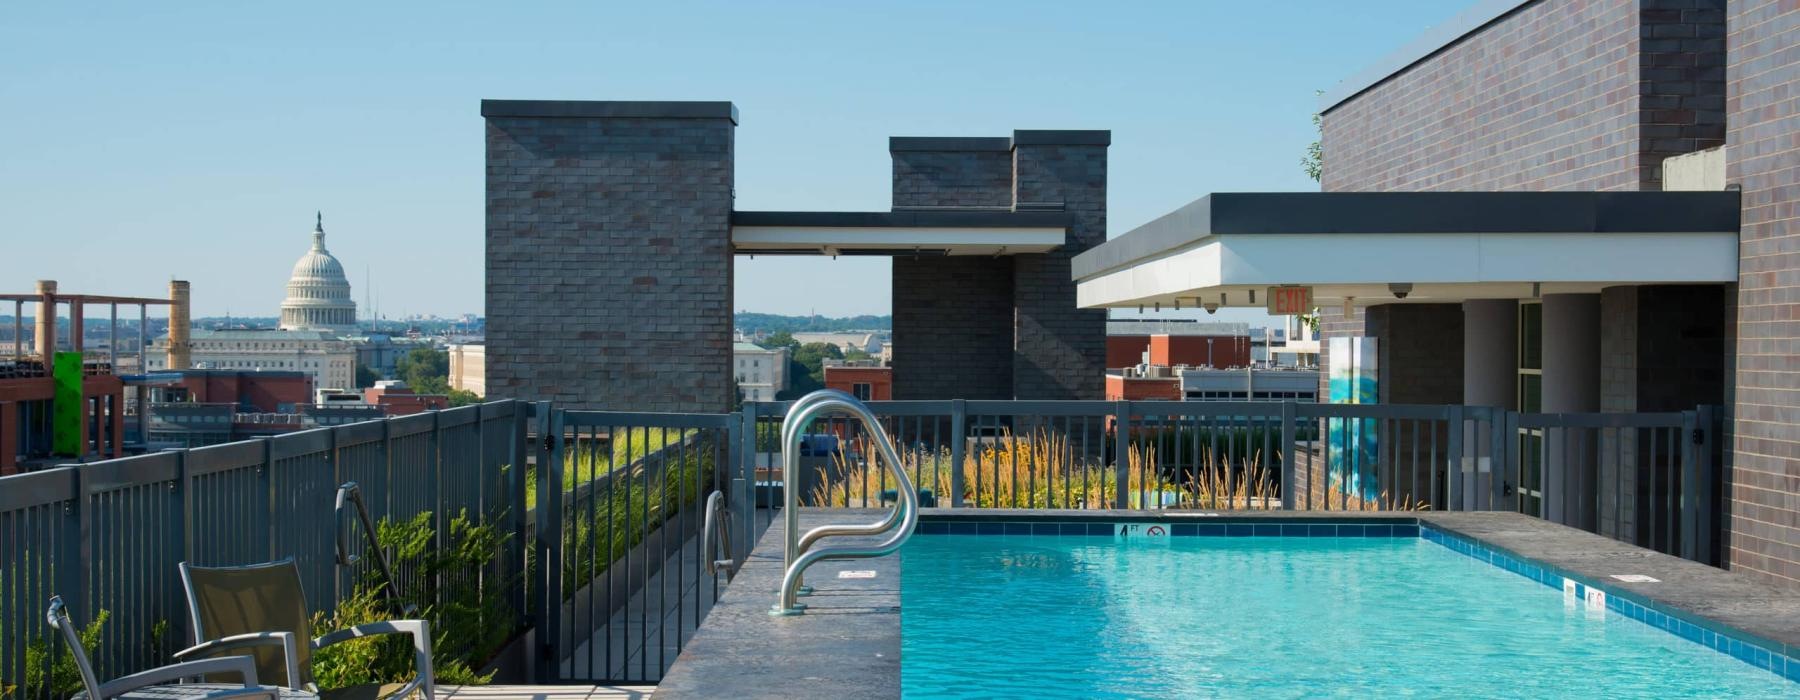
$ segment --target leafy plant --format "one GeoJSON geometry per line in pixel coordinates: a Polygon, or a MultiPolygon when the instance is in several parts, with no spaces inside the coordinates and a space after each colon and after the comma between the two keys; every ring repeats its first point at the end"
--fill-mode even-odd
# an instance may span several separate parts
{"type": "MultiPolygon", "coordinates": [[[[22,686],[0,683],[0,698],[26,697],[24,698],[68,697],[83,690],[82,680],[74,655],[54,644],[47,638],[37,638],[27,643],[25,649],[24,677],[22,686]]],[[[111,616],[108,610],[100,610],[88,625],[77,631],[77,638],[90,659],[95,656],[100,644],[104,626],[111,616]]]]}
{"type": "MultiPolygon", "coordinates": [[[[517,630],[518,615],[510,607],[506,594],[522,582],[522,574],[497,575],[490,563],[510,535],[492,524],[476,522],[465,510],[450,518],[441,547],[433,523],[433,513],[426,511],[398,524],[384,518],[377,530],[382,549],[390,553],[402,601],[420,605],[418,616],[431,622],[434,671],[438,683],[476,685],[488,683],[492,674],[481,675],[473,670],[495,653],[517,630]]],[[[409,640],[404,635],[385,635],[344,642],[321,649],[313,657],[313,674],[322,688],[339,688],[362,684],[403,682],[412,675],[413,657],[409,640]]],[[[401,601],[388,600],[379,569],[371,566],[351,592],[333,611],[316,615],[313,620],[315,635],[397,617],[401,601]]]]}

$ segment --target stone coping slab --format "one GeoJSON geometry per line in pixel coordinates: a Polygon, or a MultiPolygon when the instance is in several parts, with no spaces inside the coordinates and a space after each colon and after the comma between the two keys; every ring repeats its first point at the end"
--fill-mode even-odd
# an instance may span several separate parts
{"type": "MultiPolygon", "coordinates": [[[[820,591],[801,600],[809,606],[804,616],[770,616],[782,573],[782,523],[777,519],[765,533],[730,586],[657,689],[656,698],[900,698],[900,557],[821,562],[808,571],[808,580],[820,591]],[[837,578],[839,571],[875,571],[873,578],[837,578]]],[[[1783,589],[1728,572],[1528,516],[1509,513],[1427,513],[1307,511],[1168,511],[1021,510],[960,508],[921,510],[922,523],[1073,523],[1154,522],[1190,525],[1213,523],[1425,526],[1531,563],[1674,618],[1757,641],[1776,652],[1800,659],[1800,591],[1783,589]],[[1634,574],[1658,579],[1656,583],[1628,583],[1611,577],[1634,574]]],[[[802,509],[802,527],[873,522],[884,515],[880,509],[809,509],[802,509]]]]}

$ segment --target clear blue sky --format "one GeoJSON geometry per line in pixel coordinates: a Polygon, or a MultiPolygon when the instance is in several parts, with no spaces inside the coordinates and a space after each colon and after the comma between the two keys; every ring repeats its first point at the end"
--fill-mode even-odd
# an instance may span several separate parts
{"type": "MultiPolygon", "coordinates": [[[[1012,129],[1111,129],[1110,234],[1115,236],[1209,191],[1312,190],[1299,167],[1319,89],[1326,88],[1470,4],[1468,0],[1304,1],[1300,2],[1042,3],[684,2],[582,3],[5,3],[0,21],[0,290],[29,291],[33,279],[56,278],[71,292],[160,295],[172,276],[193,281],[196,314],[275,315],[292,262],[307,248],[314,209],[323,209],[330,248],[345,263],[362,303],[365,270],[373,276],[383,314],[480,312],[483,299],[483,131],[480,98],[734,100],[743,118],[736,137],[739,209],[886,210],[889,206],[888,135],[1007,136],[1012,129]]],[[[888,313],[889,279],[886,259],[739,259],[737,307],[777,313],[888,313]]]]}

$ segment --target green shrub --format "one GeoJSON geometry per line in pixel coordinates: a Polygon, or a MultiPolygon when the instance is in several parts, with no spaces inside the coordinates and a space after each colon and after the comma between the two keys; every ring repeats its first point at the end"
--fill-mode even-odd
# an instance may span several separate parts
{"type": "MultiPolygon", "coordinates": [[[[486,684],[492,677],[474,672],[515,634],[519,617],[508,602],[507,593],[522,583],[522,574],[495,575],[490,563],[509,535],[494,525],[474,521],[465,510],[449,520],[445,541],[439,547],[429,511],[397,524],[385,519],[378,526],[381,548],[390,553],[402,601],[420,606],[416,616],[431,622],[434,669],[437,683],[471,685],[486,684]]],[[[388,635],[348,641],[319,650],[313,657],[313,674],[322,688],[341,688],[359,684],[402,682],[412,675],[413,657],[409,638],[403,635],[388,635]]],[[[373,566],[332,612],[314,616],[314,634],[321,635],[360,624],[397,618],[400,605],[388,599],[379,568],[373,566]]]]}
{"type": "Polygon", "coordinates": [[[614,559],[623,556],[671,517],[685,509],[698,504],[700,495],[712,484],[715,466],[710,450],[666,458],[661,475],[654,479],[646,478],[647,471],[635,475],[622,471],[609,483],[578,500],[564,512],[563,548],[572,555],[564,558],[563,581],[565,598],[571,596],[583,585],[604,573],[614,559]],[[573,553],[594,553],[579,556],[573,553]]]}
{"type": "MultiPolygon", "coordinates": [[[[25,647],[25,676],[22,687],[0,681],[0,698],[39,698],[48,697],[61,698],[68,697],[83,690],[81,676],[73,654],[44,638],[31,640],[25,647]]],[[[77,636],[89,657],[93,658],[98,650],[104,626],[111,616],[108,610],[100,610],[90,624],[78,631],[77,636]]],[[[61,635],[51,629],[52,634],[61,635]]]]}

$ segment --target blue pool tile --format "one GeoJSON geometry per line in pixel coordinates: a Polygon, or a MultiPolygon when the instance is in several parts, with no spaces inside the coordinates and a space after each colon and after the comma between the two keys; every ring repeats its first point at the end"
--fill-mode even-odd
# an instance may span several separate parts
{"type": "Polygon", "coordinates": [[[1337,531],[1336,536],[1348,538],[1353,537],[1364,537],[1366,526],[1361,524],[1343,524],[1335,526],[1337,531]]]}
{"type": "Polygon", "coordinates": [[[1418,537],[1420,534],[1420,527],[1415,524],[1392,525],[1392,536],[1397,537],[1418,537]]]}
{"type": "Polygon", "coordinates": [[[1791,658],[1786,660],[1784,675],[1789,681],[1800,682],[1800,659],[1795,659],[1791,658]]]}
{"type": "Polygon", "coordinates": [[[1003,523],[1003,533],[1009,535],[1027,535],[1032,534],[1032,528],[1030,523],[1011,522],[1003,523]]]}
{"type": "Polygon", "coordinates": [[[1221,523],[1202,523],[1194,525],[1196,535],[1201,536],[1224,536],[1226,533],[1226,525],[1221,523]]]}
{"type": "Polygon", "coordinates": [[[1280,534],[1285,537],[1304,537],[1309,536],[1309,526],[1304,524],[1282,524],[1280,534]]]}
{"type": "Polygon", "coordinates": [[[1253,534],[1253,527],[1249,524],[1233,523],[1228,525],[1226,535],[1234,537],[1249,536],[1253,534]]]}
{"type": "Polygon", "coordinates": [[[936,522],[926,521],[918,523],[918,532],[921,534],[933,535],[934,534],[949,534],[949,523],[945,522],[936,522]]]}
{"type": "Polygon", "coordinates": [[[977,524],[972,522],[953,522],[951,525],[951,534],[964,535],[972,535],[978,533],[977,524]]]}
{"type": "Polygon", "coordinates": [[[1086,534],[1090,536],[1109,536],[1115,534],[1115,530],[1113,525],[1108,523],[1087,523],[1086,528],[1086,534]]]}
{"type": "Polygon", "coordinates": [[[1082,536],[1086,535],[1086,523],[1060,523],[1058,526],[1061,536],[1082,536]]]}
{"type": "Polygon", "coordinates": [[[1338,526],[1334,525],[1318,525],[1317,524],[1307,526],[1307,532],[1310,537],[1336,537],[1338,534],[1338,526]]]}
{"type": "Polygon", "coordinates": [[[981,522],[977,524],[977,533],[983,535],[999,535],[1005,532],[1004,524],[999,522],[981,522]]]}
{"type": "Polygon", "coordinates": [[[1033,523],[1031,527],[1033,536],[1057,536],[1060,532],[1060,526],[1056,523],[1033,523]]]}
{"type": "Polygon", "coordinates": [[[1389,537],[1391,533],[1391,529],[1389,525],[1379,524],[1370,524],[1363,527],[1362,537],[1389,537]]]}
{"type": "Polygon", "coordinates": [[[1171,536],[1176,536],[1180,537],[1193,536],[1197,534],[1196,530],[1197,526],[1191,523],[1173,523],[1170,528],[1171,536]]]}

